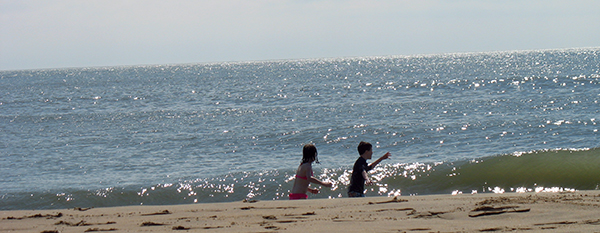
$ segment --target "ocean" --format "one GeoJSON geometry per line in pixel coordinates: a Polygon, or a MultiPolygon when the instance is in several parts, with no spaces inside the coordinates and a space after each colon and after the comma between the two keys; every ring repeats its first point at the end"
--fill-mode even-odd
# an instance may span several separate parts
{"type": "Polygon", "coordinates": [[[0,210],[157,205],[286,199],[302,156],[302,146],[307,143],[316,144],[320,164],[313,164],[315,177],[335,184],[332,188],[320,187],[320,194],[310,194],[309,198],[345,198],[353,163],[358,158],[357,145],[361,140],[374,144],[373,161],[388,151],[393,155],[370,173],[376,185],[367,186],[366,196],[377,196],[519,192],[549,192],[599,189],[600,181],[600,102],[600,47],[548,50],[371,57],[336,58],[191,64],[0,71],[0,210]]]}

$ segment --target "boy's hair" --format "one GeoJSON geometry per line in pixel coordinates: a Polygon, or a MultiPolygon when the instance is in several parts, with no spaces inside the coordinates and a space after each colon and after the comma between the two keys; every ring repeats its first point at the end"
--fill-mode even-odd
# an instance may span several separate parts
{"type": "Polygon", "coordinates": [[[367,142],[361,141],[358,146],[357,148],[359,155],[361,155],[365,153],[365,152],[370,150],[372,149],[372,145],[371,144],[367,142]]]}
{"type": "Polygon", "coordinates": [[[302,163],[310,162],[312,160],[316,160],[317,154],[317,150],[314,144],[305,144],[303,148],[303,154],[302,163]]]}

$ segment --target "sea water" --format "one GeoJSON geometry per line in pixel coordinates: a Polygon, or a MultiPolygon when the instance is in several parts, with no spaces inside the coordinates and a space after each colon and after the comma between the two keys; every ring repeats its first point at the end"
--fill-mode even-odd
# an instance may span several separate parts
{"type": "Polygon", "coordinates": [[[389,151],[393,157],[382,162],[370,175],[377,184],[367,187],[366,196],[418,195],[499,192],[531,192],[599,189],[600,181],[600,113],[600,48],[374,57],[339,58],[194,64],[0,71],[0,209],[40,209],[137,205],[158,205],[237,201],[245,199],[268,200],[286,199],[302,156],[302,145],[313,142],[318,149],[320,163],[313,166],[316,178],[334,183],[333,188],[320,187],[321,192],[308,198],[344,198],[346,194],[352,165],[358,157],[357,146],[361,140],[374,144],[374,160],[389,151]]]}

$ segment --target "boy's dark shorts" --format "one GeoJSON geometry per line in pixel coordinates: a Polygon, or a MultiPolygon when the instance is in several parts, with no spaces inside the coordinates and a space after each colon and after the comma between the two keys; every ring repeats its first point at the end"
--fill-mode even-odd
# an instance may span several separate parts
{"type": "Polygon", "coordinates": [[[365,197],[364,193],[361,193],[353,191],[349,191],[348,193],[348,197],[365,197]]]}

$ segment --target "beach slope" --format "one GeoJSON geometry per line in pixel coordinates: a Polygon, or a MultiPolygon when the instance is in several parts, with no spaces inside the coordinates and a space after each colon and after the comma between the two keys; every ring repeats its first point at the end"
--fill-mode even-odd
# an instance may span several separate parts
{"type": "Polygon", "coordinates": [[[265,201],[241,201],[235,202],[161,206],[132,206],[105,208],[83,208],[48,210],[34,210],[0,211],[0,232],[102,232],[106,231],[125,232],[175,232],[179,231],[226,232],[355,232],[361,230],[372,232],[483,232],[519,231],[536,232],[600,232],[600,191],[578,191],[565,193],[525,193],[440,195],[324,199],[265,201]]]}

